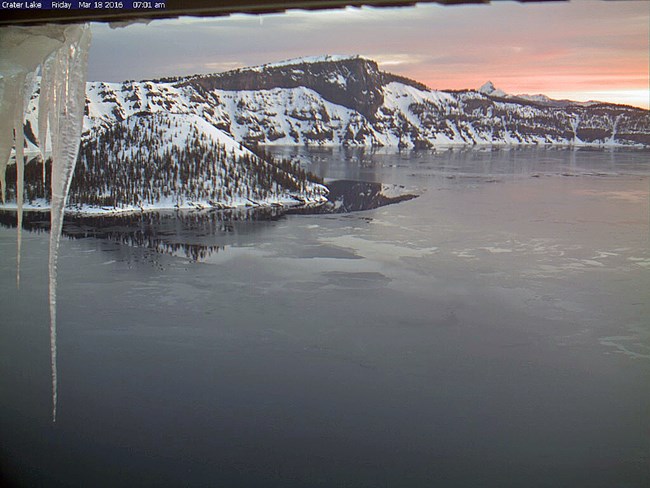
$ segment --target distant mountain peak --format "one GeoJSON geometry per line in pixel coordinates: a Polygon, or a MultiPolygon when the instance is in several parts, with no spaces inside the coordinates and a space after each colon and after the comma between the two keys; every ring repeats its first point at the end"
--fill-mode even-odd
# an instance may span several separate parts
{"type": "Polygon", "coordinates": [[[491,81],[488,81],[482,85],[478,90],[479,93],[490,96],[503,97],[508,96],[504,91],[497,88],[495,86],[491,81]]]}
{"type": "Polygon", "coordinates": [[[489,80],[481,86],[478,91],[481,93],[488,94],[494,91],[495,89],[495,85],[489,80]]]}
{"type": "Polygon", "coordinates": [[[603,102],[594,101],[582,102],[565,99],[561,100],[553,99],[543,94],[533,94],[535,95],[523,94],[511,95],[496,87],[491,81],[486,81],[477,91],[485,96],[518,101],[530,102],[547,106],[564,107],[571,105],[587,107],[594,105],[602,104],[603,102]]]}

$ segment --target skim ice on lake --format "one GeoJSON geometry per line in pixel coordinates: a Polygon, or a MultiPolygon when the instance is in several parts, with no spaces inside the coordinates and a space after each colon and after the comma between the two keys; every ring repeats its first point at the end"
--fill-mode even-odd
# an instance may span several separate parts
{"type": "MultiPolygon", "coordinates": [[[[420,192],[419,198],[363,212],[201,220],[194,214],[146,220],[131,239],[121,239],[129,225],[114,225],[109,236],[61,240],[59,286],[59,412],[55,427],[48,420],[47,281],[42,273],[47,259],[47,233],[24,232],[21,292],[13,284],[15,230],[0,228],[0,262],[3,323],[0,340],[0,417],[5,465],[29,484],[155,485],[292,486],[648,486],[650,450],[645,427],[650,423],[649,236],[647,151],[538,149],[373,152],[275,147],[275,151],[300,159],[326,180],[362,180],[402,185],[420,192]],[[166,253],[146,246],[157,242],[166,253]],[[196,246],[190,253],[177,244],[196,246]]],[[[69,225],[76,238],[95,233],[88,222],[69,225]]]]}

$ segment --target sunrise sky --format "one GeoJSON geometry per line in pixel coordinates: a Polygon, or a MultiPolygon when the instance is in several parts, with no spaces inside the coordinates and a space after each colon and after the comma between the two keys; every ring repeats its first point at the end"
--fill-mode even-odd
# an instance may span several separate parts
{"type": "Polygon", "coordinates": [[[292,11],[284,14],[257,16],[236,15],[224,18],[186,18],[160,21],[113,30],[102,24],[93,24],[94,37],[89,60],[89,80],[116,81],[223,71],[296,57],[324,54],[359,54],[378,61],[382,69],[418,80],[435,89],[479,88],[488,79],[507,93],[543,93],[554,98],[610,101],[649,108],[650,102],[649,74],[650,2],[641,0],[629,1],[573,0],[569,2],[527,3],[501,1],[486,5],[443,6],[430,4],[394,9],[345,9],[317,12],[292,11]]]}

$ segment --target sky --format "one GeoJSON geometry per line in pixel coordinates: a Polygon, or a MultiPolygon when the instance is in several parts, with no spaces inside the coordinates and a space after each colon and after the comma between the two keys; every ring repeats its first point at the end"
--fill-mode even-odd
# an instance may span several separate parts
{"type": "Polygon", "coordinates": [[[262,16],[240,15],[217,18],[198,18],[184,17],[113,29],[104,24],[93,24],[93,42],[90,53],[88,79],[94,81],[118,81],[215,72],[305,56],[328,54],[358,54],[377,61],[381,69],[415,79],[434,89],[456,89],[477,88],[490,79],[498,88],[512,94],[545,94],[554,98],[609,101],[648,108],[650,104],[650,2],[642,0],[611,1],[595,0],[572,0],[568,2],[526,3],[500,1],[485,5],[442,6],[437,4],[421,4],[414,7],[392,8],[352,8],[313,12],[298,11],[262,16]]]}

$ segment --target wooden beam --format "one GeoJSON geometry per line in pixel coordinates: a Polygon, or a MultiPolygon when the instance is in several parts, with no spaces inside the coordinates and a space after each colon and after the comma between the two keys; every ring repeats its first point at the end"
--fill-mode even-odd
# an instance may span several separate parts
{"type": "MultiPolygon", "coordinates": [[[[290,9],[315,10],[343,8],[347,6],[398,7],[411,6],[417,3],[436,3],[445,5],[490,3],[490,0],[417,0],[245,0],[148,0],[136,3],[143,8],[133,9],[134,0],[82,0],[91,8],[77,8],[81,0],[64,0],[74,7],[69,9],[51,9],[52,0],[38,0],[34,2],[22,0],[16,2],[1,0],[0,5],[0,25],[29,25],[47,23],[65,23],[94,21],[107,22],[121,22],[139,19],[152,19],[173,18],[181,16],[223,16],[235,13],[254,14],[280,13],[290,9]],[[120,1],[123,8],[92,8],[97,5],[108,6],[120,5],[120,1]],[[42,4],[41,8],[24,8],[29,3],[42,4]],[[12,4],[22,4],[23,8],[10,8],[12,4]]],[[[559,0],[516,0],[520,2],[539,2],[559,0]]],[[[59,5],[64,2],[54,1],[59,5]]]]}

